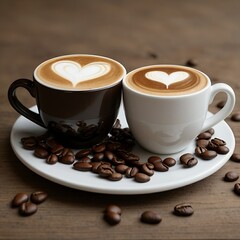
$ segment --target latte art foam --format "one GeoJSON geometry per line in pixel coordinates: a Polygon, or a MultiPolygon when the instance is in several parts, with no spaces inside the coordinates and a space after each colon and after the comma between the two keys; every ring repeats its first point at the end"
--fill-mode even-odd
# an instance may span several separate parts
{"type": "Polygon", "coordinates": [[[182,95],[196,92],[202,89],[207,86],[208,80],[206,76],[198,70],[187,67],[174,65],[155,65],[137,69],[129,73],[126,77],[126,81],[130,88],[143,93],[155,95],[171,96],[172,95],[182,95]]]}
{"type": "Polygon", "coordinates": [[[108,58],[92,55],[69,55],[51,59],[39,65],[35,72],[35,78],[40,82],[50,87],[63,89],[80,90],[88,90],[95,89],[111,85],[118,81],[122,78],[125,73],[125,69],[117,62],[108,58]]]}

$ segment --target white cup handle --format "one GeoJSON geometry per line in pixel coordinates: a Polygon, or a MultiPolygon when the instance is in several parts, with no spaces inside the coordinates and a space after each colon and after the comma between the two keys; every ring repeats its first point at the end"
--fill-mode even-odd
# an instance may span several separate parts
{"type": "Polygon", "coordinates": [[[211,104],[213,100],[217,93],[222,92],[226,93],[227,95],[227,99],[226,103],[222,109],[220,110],[215,114],[206,119],[203,126],[202,131],[203,132],[209,129],[218,123],[226,118],[232,111],[234,107],[235,103],[235,95],[233,89],[228,85],[223,83],[219,83],[211,86],[211,91],[210,95],[209,104],[211,104]]]}

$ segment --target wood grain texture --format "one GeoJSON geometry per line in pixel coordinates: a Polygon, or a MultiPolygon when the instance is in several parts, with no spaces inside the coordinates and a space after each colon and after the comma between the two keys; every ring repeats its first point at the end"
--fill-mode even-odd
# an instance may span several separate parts
{"type": "MultiPolygon", "coordinates": [[[[214,82],[225,82],[234,88],[237,100],[234,112],[240,111],[240,27],[240,0],[204,0],[200,1],[182,0],[130,0],[113,1],[41,0],[29,1],[0,0],[0,74],[1,78],[0,101],[0,190],[0,239],[143,239],[240,239],[239,221],[240,217],[240,198],[232,192],[233,183],[226,183],[222,179],[226,172],[234,169],[240,174],[240,163],[229,162],[221,169],[210,177],[194,184],[175,190],[147,195],[131,196],[119,196],[89,193],[64,187],[44,179],[23,166],[13,153],[9,141],[11,127],[19,115],[12,109],[7,99],[7,89],[14,80],[20,78],[31,78],[33,69],[44,60],[59,55],[71,53],[82,53],[99,54],[113,58],[123,63],[128,71],[140,66],[151,64],[164,63],[184,64],[190,57],[198,60],[198,68],[210,76],[214,82]],[[16,209],[11,209],[10,202],[14,195],[19,192],[30,193],[37,190],[43,190],[49,193],[49,199],[41,205],[37,213],[29,218],[19,217],[16,209]],[[121,224],[113,227],[104,222],[102,218],[104,209],[110,202],[121,206],[123,211],[121,224]],[[143,224],[138,220],[144,210],[155,210],[161,214],[163,219],[159,225],[153,226],[143,224]],[[189,202],[193,205],[195,212],[193,216],[184,219],[173,215],[172,211],[175,205],[182,202],[189,202]]],[[[236,140],[236,152],[240,153],[240,123],[232,122],[228,117],[226,120],[234,132],[236,140]]],[[[27,106],[33,106],[34,100],[24,91],[20,91],[19,94],[27,106]]],[[[211,111],[216,111],[215,104],[225,96],[218,95],[211,107],[211,111]]]]}

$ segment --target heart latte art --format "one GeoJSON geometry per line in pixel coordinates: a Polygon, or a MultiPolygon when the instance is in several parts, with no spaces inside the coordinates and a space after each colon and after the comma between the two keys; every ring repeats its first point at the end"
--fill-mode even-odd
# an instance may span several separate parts
{"type": "Polygon", "coordinates": [[[67,60],[63,61],[62,59],[62,61],[58,61],[53,64],[52,65],[52,69],[55,73],[64,78],[68,80],[72,83],[73,87],[76,87],[78,83],[88,80],[98,78],[103,76],[109,72],[111,68],[110,64],[102,62],[96,62],[90,63],[84,66],[76,62],[67,60]]]}
{"type": "Polygon", "coordinates": [[[155,95],[171,96],[178,95],[183,95],[196,92],[201,90],[208,84],[208,80],[206,76],[198,70],[182,66],[174,65],[152,65],[154,66],[143,67],[135,70],[129,73],[126,77],[126,82],[129,87],[136,91],[148,94],[155,95]]]}
{"type": "Polygon", "coordinates": [[[168,74],[166,72],[160,71],[151,71],[149,72],[148,72],[144,75],[149,79],[155,81],[160,82],[166,85],[167,90],[168,88],[168,86],[174,83],[176,83],[180,81],[182,81],[188,78],[189,76],[189,74],[188,73],[183,71],[179,71],[168,74]]]}
{"type": "Polygon", "coordinates": [[[109,86],[120,81],[125,74],[125,70],[122,65],[115,61],[111,59],[103,57],[92,55],[82,55],[70,55],[54,58],[49,60],[39,65],[34,74],[35,78],[40,82],[50,87],[69,90],[89,90],[96,89],[104,87],[109,86]]]}

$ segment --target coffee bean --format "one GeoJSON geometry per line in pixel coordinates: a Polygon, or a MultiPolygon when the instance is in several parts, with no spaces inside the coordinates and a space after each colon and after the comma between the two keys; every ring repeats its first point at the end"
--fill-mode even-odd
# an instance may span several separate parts
{"type": "Polygon", "coordinates": [[[92,167],[92,163],[86,162],[79,162],[79,161],[75,163],[74,162],[73,167],[74,169],[80,171],[91,171],[92,167]]]}
{"type": "Polygon", "coordinates": [[[37,212],[37,208],[38,209],[36,204],[31,202],[26,202],[22,203],[19,207],[19,214],[23,216],[29,216],[37,212]]]}
{"type": "Polygon", "coordinates": [[[240,154],[236,153],[233,153],[230,159],[231,160],[235,162],[240,162],[240,154]]]}
{"type": "Polygon", "coordinates": [[[115,172],[113,173],[109,176],[108,177],[109,180],[114,181],[118,181],[122,179],[123,177],[121,173],[115,172]]]}
{"type": "Polygon", "coordinates": [[[142,172],[148,175],[148,176],[152,176],[154,174],[154,170],[152,169],[154,169],[154,165],[148,162],[146,163],[144,163],[141,167],[141,172],[142,172]]]}
{"type": "Polygon", "coordinates": [[[203,147],[196,147],[195,150],[195,155],[201,158],[204,152],[208,150],[207,149],[203,147]]]}
{"type": "Polygon", "coordinates": [[[210,160],[216,157],[217,156],[217,152],[212,150],[207,150],[201,154],[201,158],[205,160],[210,160]]]}
{"type": "Polygon", "coordinates": [[[55,138],[50,138],[46,140],[46,145],[51,149],[55,147],[55,146],[59,144],[55,138]]]}
{"type": "Polygon", "coordinates": [[[121,143],[117,142],[109,142],[108,144],[107,142],[106,149],[113,152],[114,152],[118,150],[121,146],[121,143]]]}
{"type": "Polygon", "coordinates": [[[85,157],[80,158],[79,157],[78,162],[86,162],[91,163],[91,161],[90,157],[85,156],[85,157]]]}
{"type": "Polygon", "coordinates": [[[193,214],[194,212],[194,211],[191,205],[187,203],[182,203],[184,204],[179,204],[174,207],[174,214],[180,216],[189,216],[193,214]]]}
{"type": "Polygon", "coordinates": [[[66,164],[70,165],[74,162],[75,158],[74,155],[64,155],[66,156],[62,156],[59,161],[60,162],[64,164],[66,164]]]}
{"type": "Polygon", "coordinates": [[[196,144],[199,148],[200,147],[206,148],[208,146],[209,142],[209,140],[204,139],[200,139],[196,141],[196,144]]]}
{"type": "Polygon", "coordinates": [[[240,196],[240,183],[235,183],[234,188],[234,192],[238,195],[240,196]]]}
{"type": "Polygon", "coordinates": [[[102,177],[107,177],[111,176],[114,172],[114,169],[110,166],[106,164],[103,164],[99,166],[98,169],[98,174],[102,177]]]}
{"type": "Polygon", "coordinates": [[[49,152],[44,147],[40,146],[36,147],[34,151],[34,155],[38,158],[45,159],[49,156],[49,152]]]}
{"type": "Polygon", "coordinates": [[[128,167],[125,173],[125,176],[129,178],[131,178],[135,176],[139,171],[140,170],[136,167],[128,167]]]}
{"type": "Polygon", "coordinates": [[[52,149],[51,152],[57,155],[57,156],[61,155],[64,149],[64,146],[60,144],[55,145],[52,149]]]}
{"type": "Polygon", "coordinates": [[[217,138],[215,138],[210,141],[215,145],[219,146],[223,146],[227,144],[226,143],[224,140],[217,138]]]}
{"type": "Polygon", "coordinates": [[[91,153],[91,150],[89,149],[83,149],[79,151],[78,151],[75,156],[75,157],[77,160],[87,156],[91,153]]]}
{"type": "Polygon", "coordinates": [[[124,164],[119,164],[121,165],[117,165],[115,168],[115,171],[122,174],[125,174],[127,169],[130,168],[128,166],[124,164]]]}
{"type": "Polygon", "coordinates": [[[36,137],[25,137],[21,139],[21,143],[22,143],[24,149],[30,150],[34,150],[37,146],[38,142],[36,137]]]}
{"type": "Polygon", "coordinates": [[[207,140],[211,138],[212,136],[212,134],[211,133],[206,131],[207,132],[200,133],[197,137],[197,139],[203,139],[207,140]]]}
{"type": "Polygon", "coordinates": [[[130,152],[120,151],[118,151],[117,154],[119,157],[126,161],[130,163],[135,161],[139,161],[140,159],[138,155],[137,157],[137,155],[130,152]]]}
{"type": "Polygon", "coordinates": [[[164,165],[170,167],[174,166],[176,164],[176,160],[174,158],[168,157],[164,159],[163,162],[164,165]]]}
{"type": "Polygon", "coordinates": [[[225,146],[219,146],[218,148],[217,146],[216,152],[219,154],[227,154],[229,152],[229,148],[225,146]]]}
{"type": "Polygon", "coordinates": [[[57,163],[58,161],[58,156],[55,154],[51,154],[47,157],[46,161],[48,164],[52,164],[52,165],[57,163]]]}
{"type": "Polygon", "coordinates": [[[72,150],[68,148],[64,148],[60,156],[62,157],[68,155],[70,155],[74,157],[75,160],[75,156],[72,150]]]}
{"type": "Polygon", "coordinates": [[[225,106],[226,102],[227,101],[222,101],[218,102],[216,106],[221,109],[222,108],[225,106]]]}
{"type": "Polygon", "coordinates": [[[96,153],[104,152],[106,150],[106,146],[105,143],[99,143],[101,144],[97,144],[92,147],[92,151],[96,153]]]}
{"type": "Polygon", "coordinates": [[[148,159],[149,164],[150,163],[154,163],[156,161],[162,161],[162,159],[158,156],[150,156],[148,159]]]}
{"type": "Polygon", "coordinates": [[[231,120],[236,122],[240,122],[240,112],[236,113],[235,113],[231,116],[231,120]]]}
{"type": "Polygon", "coordinates": [[[120,215],[122,214],[122,210],[119,206],[114,204],[111,204],[107,206],[105,210],[105,212],[110,212],[108,211],[116,213],[120,215]]]}
{"type": "Polygon", "coordinates": [[[180,158],[180,161],[183,166],[189,168],[195,166],[198,162],[198,160],[190,153],[185,153],[187,154],[183,154],[180,158]]]}
{"type": "Polygon", "coordinates": [[[105,157],[103,152],[99,152],[101,153],[95,153],[93,156],[92,161],[96,162],[103,161],[105,157]]]}
{"type": "Polygon", "coordinates": [[[46,192],[40,191],[35,191],[37,192],[33,192],[30,197],[31,202],[36,203],[34,204],[39,204],[43,202],[47,199],[48,195],[46,192]]]}
{"type": "Polygon", "coordinates": [[[134,177],[135,181],[142,183],[144,183],[150,181],[150,177],[147,175],[143,173],[138,172],[134,177]]]}
{"type": "Polygon", "coordinates": [[[111,161],[115,158],[116,158],[115,154],[114,154],[110,151],[105,151],[104,154],[104,156],[107,161],[111,161]]]}
{"type": "Polygon", "coordinates": [[[238,173],[237,173],[233,171],[230,171],[226,173],[224,177],[224,180],[228,182],[232,182],[236,181],[239,177],[238,173]]]}
{"type": "Polygon", "coordinates": [[[91,162],[92,167],[91,170],[93,173],[98,173],[98,169],[101,164],[102,166],[102,162],[91,162]]]}
{"type": "Polygon", "coordinates": [[[105,211],[104,218],[110,225],[115,225],[120,223],[121,219],[121,215],[115,212],[109,211],[107,211],[106,213],[105,211]]]}
{"type": "Polygon", "coordinates": [[[215,132],[215,130],[212,128],[209,129],[205,132],[209,132],[212,136],[215,132]]]}
{"type": "Polygon", "coordinates": [[[153,224],[157,224],[161,222],[162,220],[161,216],[157,213],[153,211],[146,211],[142,213],[140,220],[144,223],[153,224]]]}
{"type": "Polygon", "coordinates": [[[12,207],[19,207],[22,203],[27,202],[29,198],[27,194],[23,193],[20,193],[16,194],[12,201],[12,207]]]}

